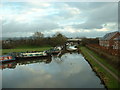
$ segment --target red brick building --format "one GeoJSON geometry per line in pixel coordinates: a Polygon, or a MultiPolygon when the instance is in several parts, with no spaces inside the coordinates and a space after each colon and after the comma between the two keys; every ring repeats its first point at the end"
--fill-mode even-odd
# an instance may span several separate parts
{"type": "Polygon", "coordinates": [[[105,36],[99,39],[99,45],[107,48],[116,49],[120,49],[119,47],[120,43],[120,32],[116,31],[116,32],[107,33],[105,36]]]}
{"type": "Polygon", "coordinates": [[[113,49],[120,49],[120,36],[118,37],[117,37],[114,39],[112,40],[114,40],[113,49]]]}

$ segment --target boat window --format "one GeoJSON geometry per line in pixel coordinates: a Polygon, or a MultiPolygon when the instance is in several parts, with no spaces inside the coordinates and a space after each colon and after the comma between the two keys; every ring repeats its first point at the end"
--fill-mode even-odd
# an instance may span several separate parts
{"type": "Polygon", "coordinates": [[[12,56],[7,57],[10,59],[12,59],[12,56]]]}
{"type": "Polygon", "coordinates": [[[10,59],[8,57],[4,57],[4,60],[10,59]]]}

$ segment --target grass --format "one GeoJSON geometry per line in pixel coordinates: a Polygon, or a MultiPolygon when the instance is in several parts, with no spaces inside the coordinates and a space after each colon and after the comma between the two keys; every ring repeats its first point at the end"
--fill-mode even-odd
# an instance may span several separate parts
{"type": "Polygon", "coordinates": [[[42,51],[47,50],[51,48],[50,46],[46,46],[42,47],[38,46],[20,46],[18,47],[14,48],[16,49],[4,49],[0,50],[2,53],[2,54],[6,54],[12,52],[20,52],[33,51],[42,51]]]}
{"type": "Polygon", "coordinates": [[[107,67],[109,67],[110,70],[116,74],[118,74],[118,71],[116,70],[102,58],[98,55],[92,51],[88,49],[85,47],[80,47],[81,50],[83,54],[88,61],[91,65],[92,67],[97,73],[104,82],[108,89],[109,88],[119,88],[119,82],[105,70],[103,69],[105,68],[103,68],[99,65],[89,56],[87,52],[89,52],[91,54],[98,60],[107,67]]]}
{"type": "Polygon", "coordinates": [[[93,55],[98,61],[99,59],[99,63],[100,62],[104,65],[114,73],[117,75],[120,75],[120,72],[107,62],[109,61],[103,58],[99,55],[93,51],[90,50],[91,49],[85,48],[88,49],[87,51],[93,55]]]}

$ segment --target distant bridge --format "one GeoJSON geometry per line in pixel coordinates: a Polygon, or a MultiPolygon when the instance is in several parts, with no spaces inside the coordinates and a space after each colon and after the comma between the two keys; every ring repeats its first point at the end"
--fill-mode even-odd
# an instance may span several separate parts
{"type": "Polygon", "coordinates": [[[82,39],[69,39],[68,38],[67,43],[73,43],[79,45],[81,43],[82,39]]]}
{"type": "Polygon", "coordinates": [[[83,40],[81,39],[68,39],[67,42],[81,42],[83,40]]]}

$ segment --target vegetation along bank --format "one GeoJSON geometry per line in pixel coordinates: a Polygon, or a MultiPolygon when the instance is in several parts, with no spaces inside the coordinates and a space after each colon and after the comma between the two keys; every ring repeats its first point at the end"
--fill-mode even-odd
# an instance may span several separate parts
{"type": "Polygon", "coordinates": [[[109,88],[119,88],[120,83],[118,79],[119,78],[116,78],[115,79],[115,75],[117,77],[118,75],[119,71],[118,71],[108,63],[104,60],[106,59],[104,59],[97,54],[91,50],[84,46],[81,46],[80,49],[82,53],[86,59],[87,61],[88,59],[88,61],[91,65],[94,71],[98,74],[105,84],[106,87],[109,88]],[[96,60],[99,62],[94,61],[96,60]],[[106,69],[107,67],[107,71],[106,69]]]}

